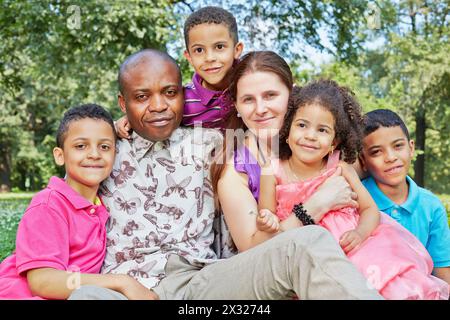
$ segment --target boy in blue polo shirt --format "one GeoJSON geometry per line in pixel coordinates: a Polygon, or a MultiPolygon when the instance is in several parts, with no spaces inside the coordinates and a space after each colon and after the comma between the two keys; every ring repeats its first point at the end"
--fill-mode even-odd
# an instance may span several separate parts
{"type": "Polygon", "coordinates": [[[370,193],[380,210],[389,215],[396,220],[417,237],[427,249],[434,263],[433,274],[450,284],[450,232],[445,208],[438,198],[428,190],[420,187],[407,175],[414,152],[414,141],[410,139],[409,133],[402,119],[394,112],[384,109],[377,109],[366,114],[362,154],[361,158],[362,168],[371,175],[362,182],[370,193]]]}

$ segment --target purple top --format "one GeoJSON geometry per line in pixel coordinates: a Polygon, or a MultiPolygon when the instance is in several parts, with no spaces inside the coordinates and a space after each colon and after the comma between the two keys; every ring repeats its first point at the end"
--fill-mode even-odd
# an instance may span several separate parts
{"type": "Polygon", "coordinates": [[[185,85],[185,101],[182,125],[187,126],[194,126],[195,123],[199,123],[203,127],[208,128],[225,129],[225,120],[228,114],[232,111],[234,107],[228,90],[220,91],[215,91],[205,88],[201,84],[202,79],[196,72],[192,79],[192,83],[185,85]]]}
{"type": "Polygon", "coordinates": [[[248,178],[248,186],[254,197],[257,202],[259,198],[260,186],[260,181],[261,169],[257,161],[246,146],[244,146],[237,149],[234,154],[234,166],[236,171],[247,174],[248,178]]]}

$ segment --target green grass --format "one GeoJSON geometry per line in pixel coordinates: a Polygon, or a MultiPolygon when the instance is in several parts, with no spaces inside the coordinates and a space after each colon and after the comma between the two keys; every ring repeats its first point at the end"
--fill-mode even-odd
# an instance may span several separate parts
{"type": "Polygon", "coordinates": [[[32,196],[37,192],[11,192],[9,193],[0,193],[0,201],[7,200],[31,200],[32,196]]]}
{"type": "Polygon", "coordinates": [[[25,210],[28,205],[31,195],[26,198],[22,198],[14,199],[15,198],[1,199],[0,202],[0,262],[9,255],[11,254],[15,247],[15,238],[18,224],[25,210]]]}

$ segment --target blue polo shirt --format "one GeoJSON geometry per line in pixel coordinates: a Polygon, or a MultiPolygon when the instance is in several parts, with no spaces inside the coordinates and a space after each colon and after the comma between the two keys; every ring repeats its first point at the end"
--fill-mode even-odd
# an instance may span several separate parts
{"type": "Polygon", "coordinates": [[[399,205],[395,203],[390,199],[381,191],[372,176],[362,181],[362,182],[369,192],[380,210],[390,216],[402,225],[418,238],[428,251],[433,261],[435,267],[450,267],[450,232],[445,208],[438,198],[432,192],[420,187],[408,176],[406,178],[409,185],[409,191],[407,199],[403,204],[399,205]]]}

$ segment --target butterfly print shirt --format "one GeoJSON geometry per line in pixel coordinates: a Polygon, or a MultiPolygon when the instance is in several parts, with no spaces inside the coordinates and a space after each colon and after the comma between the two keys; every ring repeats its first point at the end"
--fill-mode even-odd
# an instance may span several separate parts
{"type": "Polygon", "coordinates": [[[164,276],[164,267],[170,254],[181,255],[193,264],[211,263],[218,258],[211,248],[214,238],[212,227],[214,218],[214,209],[213,194],[210,177],[211,154],[215,147],[220,147],[223,138],[218,130],[201,128],[177,128],[167,141],[152,142],[133,133],[130,141],[125,139],[117,141],[117,153],[115,163],[110,177],[104,181],[100,189],[103,202],[110,212],[110,218],[107,225],[107,251],[102,273],[124,273],[134,277],[148,288],[155,287],[164,276]]]}

